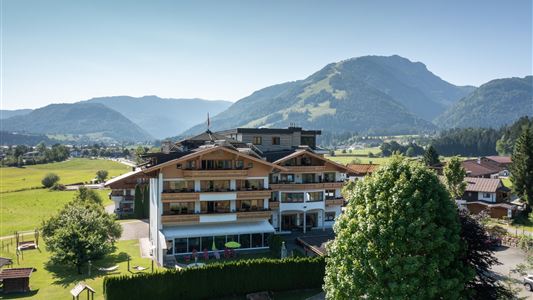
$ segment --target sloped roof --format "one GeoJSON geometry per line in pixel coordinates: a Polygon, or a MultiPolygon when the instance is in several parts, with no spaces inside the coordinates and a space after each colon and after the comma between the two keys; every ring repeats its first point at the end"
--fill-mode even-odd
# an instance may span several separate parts
{"type": "Polygon", "coordinates": [[[347,167],[349,170],[357,175],[363,175],[370,174],[377,170],[380,166],[376,164],[347,164],[347,167]]]}
{"type": "Polygon", "coordinates": [[[275,161],[274,164],[278,165],[287,160],[305,154],[312,156],[316,158],[332,165],[345,171],[349,171],[347,167],[343,165],[323,157],[323,156],[316,154],[313,152],[307,149],[299,149],[294,152],[286,156],[275,161]]]}
{"type": "Polygon", "coordinates": [[[502,187],[500,179],[484,178],[476,178],[468,177],[464,179],[467,183],[467,185],[465,191],[474,192],[481,192],[494,193],[501,187],[502,187]]]}
{"type": "Polygon", "coordinates": [[[82,292],[86,289],[90,290],[93,294],[96,291],[85,283],[84,282],[80,282],[70,291],[71,295],[72,295],[75,297],[79,296],[81,293],[82,292]]]}
{"type": "Polygon", "coordinates": [[[8,269],[3,269],[1,273],[0,274],[0,279],[9,279],[22,278],[26,278],[30,277],[31,273],[33,272],[33,268],[12,268],[8,269]]]}
{"type": "Polygon", "coordinates": [[[501,170],[500,169],[489,165],[489,164],[478,163],[477,159],[475,160],[466,160],[461,162],[463,168],[467,171],[467,175],[473,177],[493,174],[497,173],[501,170]]]}
{"type": "Polygon", "coordinates": [[[108,186],[111,184],[119,182],[129,177],[137,175],[142,174],[143,171],[140,169],[137,170],[129,172],[126,173],[113,178],[105,182],[104,186],[108,186]]]}
{"type": "Polygon", "coordinates": [[[505,156],[485,156],[485,158],[486,158],[501,164],[508,164],[512,163],[511,157],[505,156]]]}

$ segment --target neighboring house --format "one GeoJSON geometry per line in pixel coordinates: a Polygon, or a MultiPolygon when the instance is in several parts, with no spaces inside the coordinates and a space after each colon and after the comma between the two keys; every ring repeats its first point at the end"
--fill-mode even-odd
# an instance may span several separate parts
{"type": "Polygon", "coordinates": [[[282,129],[255,129],[248,132],[241,128],[226,134],[207,132],[172,144],[164,144],[160,153],[149,153],[144,156],[146,162],[137,170],[110,180],[105,184],[112,189],[111,196],[119,209],[133,209],[133,197],[136,183],[150,182],[150,239],[152,244],[154,259],[160,264],[176,255],[189,255],[194,252],[211,252],[224,249],[224,243],[235,240],[241,244],[240,250],[268,249],[268,235],[282,231],[300,230],[304,232],[312,228],[323,228],[332,226],[334,219],[340,214],[343,201],[340,191],[348,170],[343,166],[326,159],[316,151],[316,136],[320,131],[306,131],[294,128],[282,129]],[[248,139],[247,134],[253,135],[256,144],[243,141],[248,139]],[[280,139],[278,147],[272,148],[278,134],[280,139]],[[290,135],[290,143],[281,142],[287,140],[290,135]],[[263,144],[268,139],[271,143],[263,144]]]}
{"type": "Polygon", "coordinates": [[[487,178],[492,178],[505,177],[509,176],[509,167],[511,163],[510,157],[496,156],[487,156],[476,159],[465,160],[461,163],[466,172],[468,177],[487,178]]]}
{"type": "Polygon", "coordinates": [[[496,178],[477,178],[467,177],[465,180],[467,184],[465,191],[461,200],[457,200],[458,204],[468,209],[471,213],[476,214],[486,210],[492,218],[497,218],[507,217],[511,218],[515,215],[518,209],[518,206],[509,202],[511,197],[510,189],[504,186],[501,180],[496,178]]]}
{"type": "Polygon", "coordinates": [[[25,153],[21,155],[22,160],[23,160],[25,164],[27,160],[34,160],[34,159],[39,157],[40,155],[41,154],[37,151],[31,151],[26,153],[25,153]]]}
{"type": "Polygon", "coordinates": [[[347,164],[348,171],[347,175],[350,180],[359,179],[363,179],[365,176],[370,175],[379,168],[379,165],[375,164],[347,164]]]}

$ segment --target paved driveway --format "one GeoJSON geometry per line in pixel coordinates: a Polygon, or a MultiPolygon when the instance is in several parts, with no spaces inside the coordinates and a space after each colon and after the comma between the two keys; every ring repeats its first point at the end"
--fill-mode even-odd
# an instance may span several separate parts
{"type": "Polygon", "coordinates": [[[519,288],[520,292],[518,296],[522,297],[526,297],[526,299],[533,299],[533,293],[525,290],[522,284],[522,277],[519,275],[514,273],[510,274],[510,271],[516,267],[519,263],[524,263],[525,259],[525,255],[523,251],[518,248],[511,247],[507,247],[503,246],[497,251],[495,251],[495,255],[502,264],[503,265],[494,266],[492,270],[502,277],[511,279],[515,287],[519,288]]]}
{"type": "Polygon", "coordinates": [[[123,232],[120,240],[134,240],[144,238],[148,238],[149,226],[148,220],[125,220],[120,223],[123,229],[123,232]]]}

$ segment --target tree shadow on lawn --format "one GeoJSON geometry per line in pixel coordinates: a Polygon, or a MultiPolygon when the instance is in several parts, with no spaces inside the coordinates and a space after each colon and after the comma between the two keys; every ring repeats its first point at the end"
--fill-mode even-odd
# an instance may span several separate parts
{"type": "Polygon", "coordinates": [[[14,299],[31,297],[35,296],[39,291],[39,289],[35,289],[28,292],[19,293],[3,294],[2,296],[3,298],[1,299],[14,299]]]}
{"type": "Polygon", "coordinates": [[[92,279],[108,275],[118,274],[126,270],[120,270],[120,266],[117,271],[109,272],[99,271],[98,268],[106,268],[111,267],[128,260],[129,255],[125,252],[121,252],[117,254],[110,254],[103,258],[92,262],[91,265],[91,276],[88,275],[88,263],[84,264],[81,268],[82,274],[78,274],[76,266],[60,264],[55,264],[50,261],[46,263],[44,268],[51,274],[53,279],[54,279],[53,284],[65,287],[76,282],[92,279]]]}

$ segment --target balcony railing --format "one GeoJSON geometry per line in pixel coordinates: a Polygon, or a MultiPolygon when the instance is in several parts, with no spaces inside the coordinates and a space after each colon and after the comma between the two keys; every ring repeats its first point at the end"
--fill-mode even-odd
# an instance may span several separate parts
{"type": "Polygon", "coordinates": [[[326,199],[326,202],[325,202],[327,206],[336,205],[343,205],[344,203],[344,199],[342,198],[336,198],[332,199],[326,199]]]}
{"type": "Polygon", "coordinates": [[[218,169],[214,170],[183,170],[183,177],[187,178],[190,177],[207,177],[211,178],[242,177],[246,177],[248,174],[248,170],[244,169],[225,169],[221,170],[218,169]]]}
{"type": "Polygon", "coordinates": [[[235,211],[218,212],[200,213],[189,213],[173,214],[169,211],[165,211],[161,217],[162,223],[171,223],[200,222],[200,216],[217,215],[236,214],[238,219],[246,219],[269,218],[271,215],[271,209],[259,209],[255,210],[241,211],[243,210],[235,211]]]}
{"type": "Polygon", "coordinates": [[[175,215],[162,215],[161,218],[162,223],[190,223],[188,222],[194,223],[198,223],[200,219],[200,218],[199,214],[177,214],[175,215]]]}
{"type": "Polygon", "coordinates": [[[316,189],[339,188],[340,188],[344,185],[344,181],[340,181],[342,182],[333,182],[311,183],[282,183],[270,184],[270,187],[274,190],[297,190],[316,189]]]}
{"type": "Polygon", "coordinates": [[[162,201],[163,203],[170,202],[185,202],[198,201],[199,199],[199,193],[195,192],[181,193],[168,193],[164,192],[163,194],[162,192],[162,201]]]}
{"type": "Polygon", "coordinates": [[[237,191],[237,200],[245,200],[250,199],[248,200],[259,199],[270,198],[272,190],[268,189],[263,189],[265,190],[245,190],[237,191]]]}
{"type": "Polygon", "coordinates": [[[295,172],[293,173],[306,172],[322,172],[326,170],[325,166],[284,166],[288,171],[284,173],[290,173],[295,172]]]}

